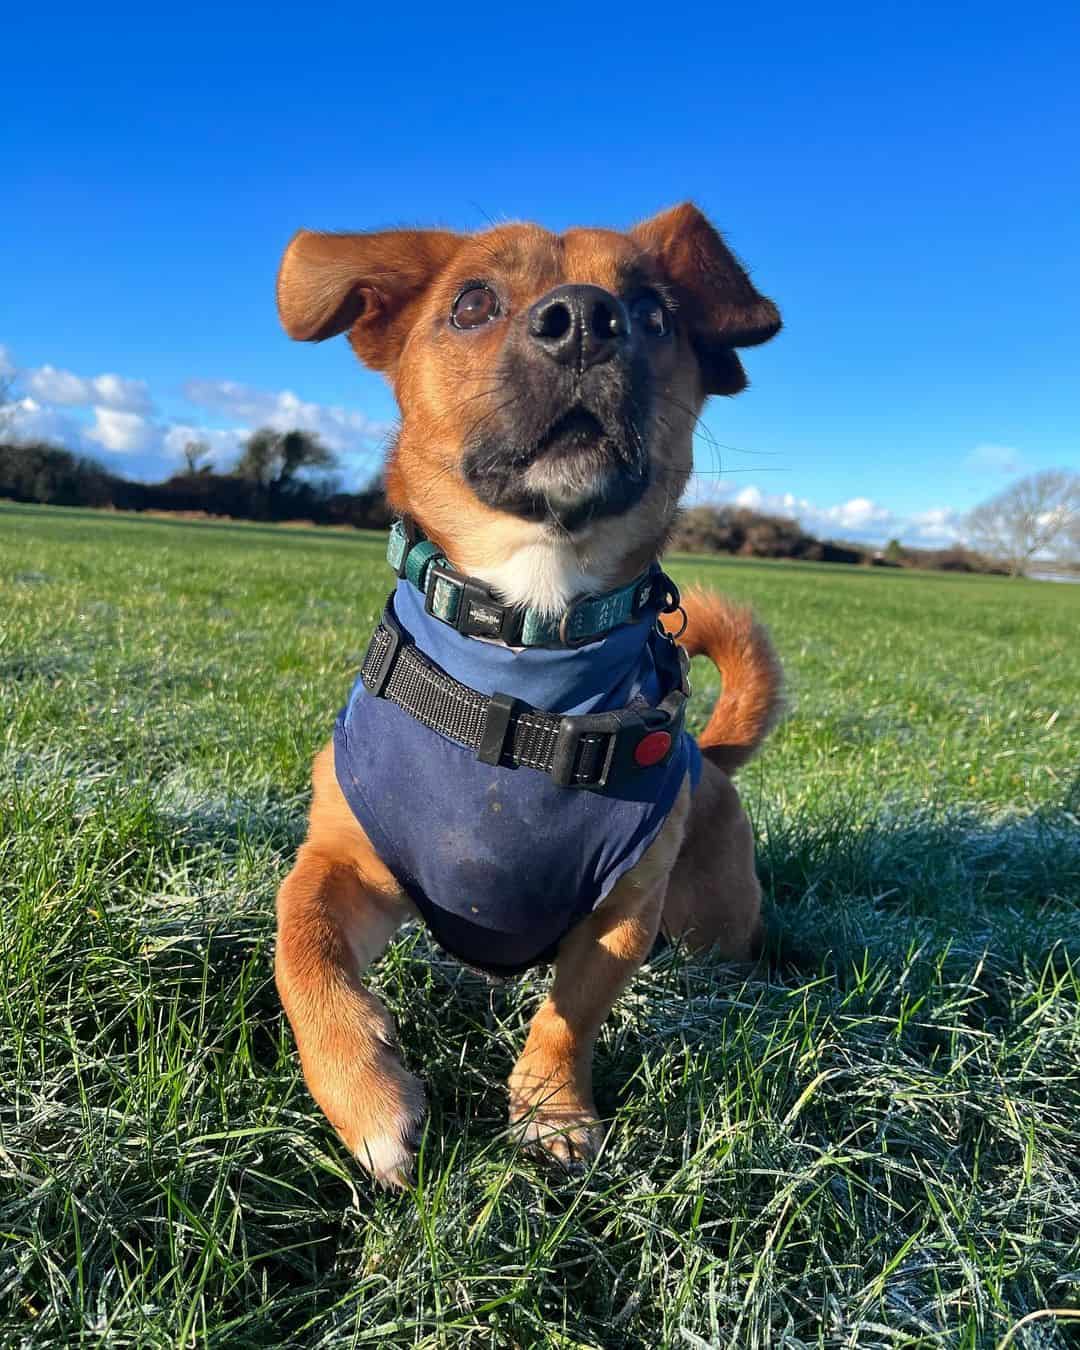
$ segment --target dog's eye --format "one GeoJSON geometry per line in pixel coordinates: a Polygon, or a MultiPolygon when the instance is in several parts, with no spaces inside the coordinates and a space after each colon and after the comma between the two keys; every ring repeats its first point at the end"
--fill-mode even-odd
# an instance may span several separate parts
{"type": "Polygon", "coordinates": [[[451,321],[458,329],[468,329],[478,327],[488,322],[497,316],[499,312],[498,298],[490,288],[481,284],[469,284],[459,295],[455,301],[451,313],[451,321]]]}
{"type": "Polygon", "coordinates": [[[663,303],[657,295],[651,292],[647,292],[636,299],[631,306],[631,313],[634,323],[651,336],[663,336],[669,332],[669,316],[663,303]]]}

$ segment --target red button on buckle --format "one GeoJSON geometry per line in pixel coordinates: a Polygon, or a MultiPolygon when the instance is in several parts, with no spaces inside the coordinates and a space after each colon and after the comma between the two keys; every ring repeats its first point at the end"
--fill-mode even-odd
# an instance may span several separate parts
{"type": "Polygon", "coordinates": [[[666,756],[671,746],[672,740],[670,733],[663,731],[655,731],[643,737],[638,743],[634,751],[634,760],[639,767],[649,767],[658,763],[666,756]]]}

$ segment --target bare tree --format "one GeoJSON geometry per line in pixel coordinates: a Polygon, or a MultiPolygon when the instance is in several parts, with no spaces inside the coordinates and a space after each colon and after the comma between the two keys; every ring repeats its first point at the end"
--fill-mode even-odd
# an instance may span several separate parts
{"type": "Polygon", "coordinates": [[[300,430],[280,432],[270,428],[260,428],[251,434],[245,443],[244,449],[234,471],[238,476],[248,479],[267,489],[280,489],[292,481],[298,472],[304,469],[330,469],[336,464],[336,457],[319,439],[315,434],[300,430]]]}
{"type": "Polygon", "coordinates": [[[1074,528],[1080,514],[1080,475],[1070,470],[1045,470],[1020,480],[971,511],[964,522],[973,544],[984,552],[1006,564],[1012,575],[1023,575],[1033,557],[1051,552],[1074,528]]]}
{"type": "Polygon", "coordinates": [[[188,441],[183,448],[183,456],[186,473],[192,476],[205,473],[210,471],[209,459],[211,452],[207,443],[196,439],[188,441]]]}

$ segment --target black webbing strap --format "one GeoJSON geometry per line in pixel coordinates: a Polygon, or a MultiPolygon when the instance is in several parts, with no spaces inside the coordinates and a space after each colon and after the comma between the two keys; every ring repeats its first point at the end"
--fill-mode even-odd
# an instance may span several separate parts
{"type": "Polygon", "coordinates": [[[387,609],[373,635],[360,672],[366,691],[393,703],[417,721],[471,750],[485,763],[529,767],[550,775],[561,786],[601,789],[642,768],[666,759],[675,746],[685,713],[686,685],[671,692],[656,709],[644,704],[604,713],[570,716],[544,712],[500,692],[487,696],[459,682],[420,653],[387,609]],[[671,738],[667,754],[646,764],[635,761],[634,754],[642,739],[661,731],[671,738]]]}

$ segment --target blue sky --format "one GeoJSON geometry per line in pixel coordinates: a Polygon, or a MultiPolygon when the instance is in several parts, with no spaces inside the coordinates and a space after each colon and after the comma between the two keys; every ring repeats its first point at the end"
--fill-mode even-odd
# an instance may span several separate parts
{"type": "Polygon", "coordinates": [[[394,404],[380,378],[357,367],[342,338],[317,347],[289,343],[276,324],[272,288],[280,251],[295,227],[360,228],[423,222],[476,230],[492,219],[534,218],[549,226],[626,224],[688,197],[708,211],[783,310],[787,328],[772,345],[747,354],[751,391],[710,405],[698,454],[698,494],[779,506],[822,533],[935,541],[955,534],[958,514],[1023,470],[1080,463],[1080,11],[1075,4],[667,6],[658,4],[557,7],[232,7],[22,6],[5,19],[4,81],[0,86],[4,195],[0,224],[0,362],[17,375],[22,429],[61,436],[138,475],[168,472],[191,429],[208,436],[225,463],[245,428],[266,420],[312,425],[341,451],[349,481],[369,471],[394,404]]]}

